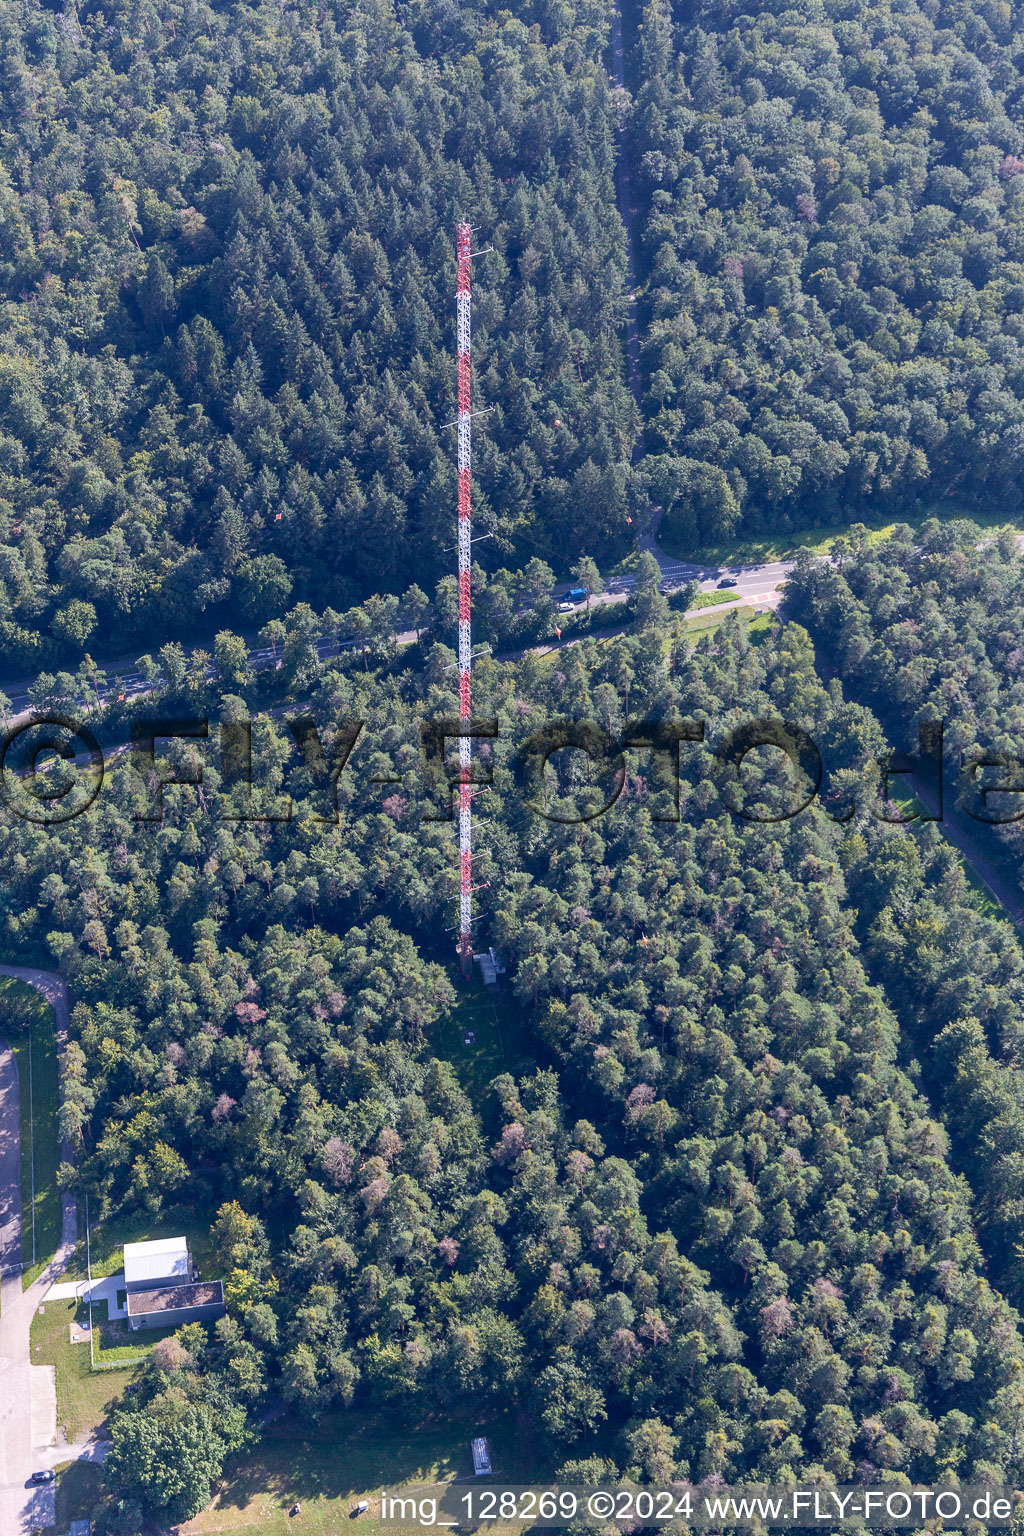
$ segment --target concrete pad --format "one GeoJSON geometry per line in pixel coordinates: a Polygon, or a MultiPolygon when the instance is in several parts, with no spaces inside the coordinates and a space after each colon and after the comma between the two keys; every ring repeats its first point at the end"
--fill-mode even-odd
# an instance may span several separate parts
{"type": "Polygon", "coordinates": [[[22,1482],[0,1490],[0,1519],[4,1536],[27,1536],[39,1530],[54,1528],[56,1523],[55,1506],[55,1488],[53,1484],[27,1487],[22,1482]]]}
{"type": "Polygon", "coordinates": [[[66,1300],[77,1298],[84,1302],[90,1300],[95,1304],[106,1301],[109,1321],[127,1317],[127,1307],[119,1307],[117,1300],[118,1292],[126,1289],[123,1271],[111,1276],[91,1281],[60,1282],[50,1287],[45,1300],[66,1300]]]}
{"type": "Polygon", "coordinates": [[[55,1365],[33,1366],[30,1371],[31,1427],[33,1448],[56,1445],[56,1429],[57,1407],[55,1365]]]}
{"type": "Polygon", "coordinates": [[[56,1524],[55,1501],[55,1487],[52,1483],[45,1486],[26,1488],[18,1514],[21,1522],[11,1528],[13,1536],[17,1533],[26,1533],[41,1529],[53,1529],[56,1524]]]}
{"type": "Polygon", "coordinates": [[[33,1464],[39,1468],[47,1467],[55,1469],[59,1466],[72,1461],[77,1461],[98,1465],[102,1465],[113,1443],[105,1440],[87,1439],[82,1441],[69,1442],[39,1449],[33,1453],[33,1464]]]}
{"type": "Polygon", "coordinates": [[[78,1294],[80,1284],[85,1289],[87,1282],[58,1282],[50,1287],[46,1294],[45,1301],[70,1299],[78,1294]]]}

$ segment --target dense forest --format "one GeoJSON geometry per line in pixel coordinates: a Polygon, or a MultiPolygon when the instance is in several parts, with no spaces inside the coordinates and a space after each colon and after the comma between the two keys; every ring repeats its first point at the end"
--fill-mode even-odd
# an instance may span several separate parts
{"type": "MultiPolygon", "coordinates": [[[[516,9],[384,0],[107,0],[70,9],[13,0],[0,11],[0,662],[33,674],[33,705],[88,708],[101,735],[146,715],[211,714],[211,739],[165,741],[159,765],[116,752],[94,804],[63,824],[0,817],[0,929],[8,952],[61,965],[75,1006],[61,1068],[62,1183],[89,1198],[94,1220],[208,1224],[228,1316],[161,1341],[111,1416],[102,1524],[114,1536],[189,1517],[270,1413],[387,1415],[408,1425],[467,1404],[483,1421],[511,1402],[539,1468],[576,1479],[1022,1481],[1024,1476],[1024,954],[1010,924],[990,916],[937,825],[885,821],[876,798],[888,736],[940,715],[961,804],[978,809],[978,750],[1017,770],[1024,566],[1014,537],[936,519],[875,544],[857,523],[824,560],[798,559],[782,620],[726,618],[698,642],[670,613],[649,553],[605,637],[586,603],[555,656],[477,661],[473,708],[501,730],[477,755],[494,772],[475,864],[481,937],[506,958],[504,1061],[485,1081],[447,1044],[468,993],[455,979],[453,834],[421,727],[454,711],[453,224],[467,217],[490,252],[474,264],[475,434],[475,634],[508,651],[551,634],[554,578],[570,574],[593,594],[656,507],[676,544],[693,550],[736,532],[841,522],[941,501],[1015,505],[1024,459],[1024,30],[1003,0],[683,0],[638,11],[625,42],[634,95],[610,86],[608,0],[528,0],[516,9]],[[784,753],[759,748],[731,775],[722,743],[743,720],[793,721],[819,745],[826,772],[814,802],[784,753]],[[643,411],[625,382],[626,233],[614,203],[617,154],[638,205],[643,411]],[[625,746],[620,760],[561,750],[539,784],[523,774],[526,745],[557,719],[588,723],[625,746]],[[151,696],[100,701],[105,649],[138,655],[151,696]],[[678,797],[649,738],[651,720],[682,728],[678,797]],[[247,794],[221,747],[249,716],[256,787],[247,794]],[[285,722],[289,711],[320,726],[325,752],[285,722]],[[252,671],[253,632],[276,664],[252,671]],[[325,662],[320,637],[357,643],[325,662]]],[[[1024,864],[1020,823],[993,834],[1017,876],[1024,864]]]]}
{"type": "Polygon", "coordinates": [[[1019,78],[1024,35],[1020,9],[1000,0],[796,0],[783,6],[748,0],[688,0],[669,9],[655,0],[645,8],[636,57],[635,145],[638,191],[646,205],[644,339],[649,482],[678,540],[691,545],[731,532],[739,524],[773,528],[842,521],[951,496],[977,504],[1014,503],[1024,464],[1024,99],[1019,78]]]}
{"type": "MultiPolygon", "coordinates": [[[[789,589],[789,608],[810,628],[824,655],[837,667],[849,696],[868,701],[891,726],[901,747],[913,751],[917,722],[942,721],[944,801],[948,814],[958,810],[975,837],[1006,868],[1012,889],[1020,891],[1024,857],[1019,798],[1024,782],[1018,749],[1024,701],[1021,691],[1019,637],[1024,604],[1024,569],[1018,537],[1007,531],[994,538],[967,520],[942,524],[933,520],[914,533],[905,524],[875,543],[858,527],[834,546],[830,561],[799,558],[789,589]]],[[[1006,1001],[1006,972],[993,971],[936,902],[922,903],[922,871],[911,854],[913,840],[902,840],[900,856],[875,867],[872,880],[891,880],[893,917],[870,928],[868,946],[912,1018],[973,1015],[983,1027],[949,1024],[929,1048],[936,1099],[947,1102],[962,1137],[965,1164],[993,1232],[1000,1231],[1003,1259],[1015,1270],[1024,1251],[1024,1205],[1020,1199],[1019,1161],[1024,1145],[1024,1087],[1022,1045],[1006,1001]],[[987,1001],[964,1010],[937,980],[932,963],[936,946],[957,952],[987,1001]],[[906,924],[919,933],[931,931],[926,951],[908,938],[906,924]],[[993,1073],[992,1060],[1002,1060],[1009,1071],[993,1073]]]]}
{"type": "Polygon", "coordinates": [[[910,748],[916,721],[942,721],[947,789],[976,822],[990,825],[1019,882],[1024,865],[1024,847],[1017,796],[1022,786],[1017,744],[1024,710],[1020,624],[1024,603],[1024,570],[1019,537],[1008,529],[994,537],[969,520],[927,521],[917,533],[902,524],[877,543],[858,525],[834,545],[827,562],[800,555],[788,590],[790,609],[810,629],[839,670],[850,695],[867,700],[886,721],[901,722],[902,746],[910,748]]]}
{"type": "Polygon", "coordinates": [[[373,593],[434,586],[449,564],[453,496],[453,225],[467,215],[495,253],[474,263],[477,402],[494,408],[476,434],[476,508],[484,567],[517,571],[538,557],[562,575],[579,555],[616,559],[654,505],[677,542],[693,549],[742,528],[787,528],[952,498],[1010,500],[1021,473],[1024,178],[1019,19],[1006,4],[801,2],[783,9],[719,0],[646,10],[628,41],[635,96],[608,86],[609,4],[546,2],[495,15],[485,4],[203,5],[192,0],[85,5],[70,15],[21,0],[4,8],[0,157],[0,654],[11,671],[78,660],[85,648],[171,640],[230,621],[254,629],[298,599],[344,608],[373,593]],[[625,233],[613,199],[616,148],[631,165],[639,210],[646,460],[630,469],[641,421],[624,379],[625,233]]]}
{"type": "Polygon", "coordinates": [[[414,576],[429,589],[449,566],[454,500],[454,223],[469,216],[496,253],[473,264],[479,403],[495,407],[476,437],[475,506],[479,532],[494,531],[493,564],[622,552],[628,527],[624,506],[637,415],[623,377],[621,343],[626,238],[614,207],[612,98],[600,59],[608,24],[602,8],[550,3],[496,20],[481,7],[161,4],[124,0],[63,16],[23,0],[0,17],[4,122],[0,138],[0,653],[19,668],[104,644],[180,638],[207,612],[255,626],[311,594],[342,609],[368,592],[401,591],[414,576]]]}
{"type": "MultiPolygon", "coordinates": [[[[586,639],[551,663],[480,664],[477,707],[501,722],[479,875],[493,890],[487,928],[508,959],[523,1060],[471,1094],[439,1046],[438,1025],[458,1002],[451,978],[452,836],[421,758],[419,720],[451,711],[445,647],[368,670],[357,653],[323,669],[310,701],[315,719],[368,722],[338,786],[339,824],[325,823],[324,788],[276,719],[254,721],[255,811],[292,820],[234,822],[212,752],[201,784],[166,785],[164,822],[147,822],[155,784],[122,760],[90,812],[58,828],[8,821],[0,829],[6,931],[23,944],[47,939],[77,999],[63,1075],[63,1128],[78,1150],[72,1179],[100,1215],[201,1209],[210,1219],[230,1313],[211,1335],[193,1326],[158,1348],[113,1419],[108,1483],[125,1507],[176,1518],[203,1504],[225,1456],[251,1435],[266,1400],[279,1394],[304,1415],[385,1408],[417,1420],[431,1405],[518,1399],[542,1458],[573,1473],[739,1478],[1018,1477],[1024,1418],[1024,1340],[1012,1306],[1024,1283],[1005,1237],[1007,1190],[1021,1204],[1016,1160],[1008,1159],[998,1202],[963,1177],[1018,1085],[1012,1065],[1024,1027],[1024,961],[1010,929],[977,910],[959,864],[936,831],[886,827],[873,814],[872,766],[886,745],[875,717],[818,680],[808,635],[794,622],[753,636],[732,616],[694,649],[655,615],[614,641],[586,639]],[[543,815],[531,807],[513,748],[551,718],[591,719],[620,739],[644,716],[704,722],[707,741],[681,745],[680,819],[654,756],[631,750],[618,801],[579,751],[554,759],[543,815]],[[747,757],[740,817],[714,749],[731,724],[776,713],[800,721],[818,742],[830,769],[819,801],[793,819],[766,821],[793,798],[782,753],[747,757]],[[930,1081],[955,1069],[966,1093],[929,1104],[930,1081]]],[[[206,744],[179,742],[166,765],[186,777],[206,744]]]]}

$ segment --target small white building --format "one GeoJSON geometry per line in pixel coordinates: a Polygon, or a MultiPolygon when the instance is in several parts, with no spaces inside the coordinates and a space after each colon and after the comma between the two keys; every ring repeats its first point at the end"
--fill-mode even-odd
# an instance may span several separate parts
{"type": "Polygon", "coordinates": [[[190,1284],[193,1279],[192,1263],[186,1237],[179,1237],[124,1244],[125,1289],[130,1294],[168,1287],[176,1287],[190,1284]]]}
{"type": "Polygon", "coordinates": [[[499,983],[499,978],[506,974],[506,967],[501,956],[492,945],[487,951],[473,956],[475,962],[480,965],[482,978],[487,987],[497,987],[499,983]]]}
{"type": "Polygon", "coordinates": [[[492,1472],[488,1442],[485,1437],[473,1438],[471,1443],[474,1471],[475,1476],[489,1476],[492,1472]]]}

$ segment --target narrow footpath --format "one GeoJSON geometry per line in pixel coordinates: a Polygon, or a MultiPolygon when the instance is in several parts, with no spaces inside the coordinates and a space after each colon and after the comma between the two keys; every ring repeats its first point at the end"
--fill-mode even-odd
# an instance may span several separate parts
{"type": "MultiPolygon", "coordinates": [[[[940,819],[940,804],[932,784],[925,776],[913,771],[909,774],[909,786],[934,822],[944,839],[959,852],[965,863],[990,894],[1005,916],[1024,939],[1024,893],[1001,864],[993,834],[982,824],[974,823],[955,803],[945,761],[942,766],[943,790],[940,819]],[[990,850],[984,845],[991,839],[990,850]]],[[[842,687],[844,699],[870,709],[879,721],[888,741],[898,738],[898,722],[892,715],[887,719],[880,714],[876,706],[856,697],[830,657],[819,645],[815,644],[815,668],[821,679],[838,678],[842,687]]]]}
{"type": "MultiPolygon", "coordinates": [[[[1021,889],[1002,868],[995,858],[989,856],[979,844],[980,838],[994,835],[984,833],[983,824],[975,824],[953,804],[950,794],[943,794],[942,821],[936,822],[944,838],[959,851],[966,863],[990,893],[1006,917],[1024,937],[1024,907],[1021,889]]],[[[931,787],[916,774],[911,776],[911,787],[930,815],[936,816],[939,808],[938,800],[931,787]]]]}

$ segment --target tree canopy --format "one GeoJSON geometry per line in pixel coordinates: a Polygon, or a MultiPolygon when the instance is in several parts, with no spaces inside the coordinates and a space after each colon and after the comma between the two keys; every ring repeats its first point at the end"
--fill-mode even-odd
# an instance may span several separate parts
{"type": "MultiPolygon", "coordinates": [[[[519,1401],[550,1463],[599,1453],[624,1473],[780,1481],[824,1471],[839,1478],[1017,1477],[1024,1347],[1012,1305],[1022,1281],[1006,1240],[1021,1207],[1020,1172],[1004,1137],[1015,1111],[1024,961],[1010,930],[979,912],[959,864],[936,831],[885,826],[850,786],[869,783],[885,738],[873,715],[820,682],[808,633],[793,622],[751,638],[735,614],[692,648],[660,616],[638,610],[634,631],[610,642],[587,638],[544,667],[536,657],[478,667],[477,706],[501,722],[479,879],[493,891],[487,933],[506,958],[518,1039],[482,1094],[444,1045],[444,1020],[459,1007],[447,941],[455,890],[452,840],[421,762],[419,720],[451,709],[443,647],[420,662],[365,665],[357,651],[327,666],[312,692],[313,713],[367,724],[338,786],[339,824],[324,821],[322,785],[278,720],[253,722],[256,811],[293,797],[291,821],[220,820],[222,784],[210,760],[202,782],[165,785],[163,823],[133,821],[150,790],[130,764],[120,762],[92,810],[57,829],[9,821],[0,830],[9,881],[1,895],[8,934],[50,939],[76,1000],[64,1066],[64,1129],[78,1144],[77,1182],[100,1219],[128,1210],[171,1222],[182,1201],[207,1214],[229,1310],[213,1337],[179,1333],[183,1353],[149,1368],[115,1418],[110,1484],[117,1496],[164,1515],[198,1502],[231,1446],[217,1402],[231,1404],[251,1427],[270,1392],[305,1414],[386,1409],[415,1420],[441,1403],[519,1401]],[[578,750],[553,756],[537,814],[516,777],[514,749],[554,718],[586,720],[624,740],[644,717],[705,723],[705,741],[681,741],[680,818],[656,755],[628,748],[622,794],[604,815],[604,775],[578,750]],[[741,720],[778,715],[802,720],[829,763],[821,796],[795,818],[770,820],[795,797],[788,758],[769,748],[747,755],[737,816],[725,806],[717,744],[741,720]],[[942,1072],[968,1086],[964,1094],[940,1091],[942,1072]],[[931,1053],[911,1064],[905,1043],[931,1053]]],[[[206,745],[187,741],[175,749],[180,769],[206,745]]]]}
{"type": "Polygon", "coordinates": [[[622,502],[637,418],[621,369],[625,240],[614,206],[611,96],[600,62],[608,16],[588,3],[492,18],[483,7],[210,5],[127,1],[63,18],[18,0],[2,18],[5,93],[11,107],[0,146],[0,649],[18,668],[81,649],[97,631],[121,645],[154,635],[177,640],[202,617],[212,633],[229,613],[256,627],[312,593],[342,610],[362,596],[436,578],[449,567],[454,503],[454,223],[470,217],[496,252],[473,263],[478,400],[495,408],[476,435],[476,519],[500,556],[621,553],[627,530],[622,502]]]}
{"type": "Polygon", "coordinates": [[[968,502],[1016,504],[1022,468],[1021,308],[1024,303],[1024,166],[1018,57],[1024,37],[1019,12],[998,3],[799,0],[785,6],[718,0],[667,7],[655,0],[645,8],[635,55],[637,93],[633,113],[638,189],[643,198],[644,334],[649,485],[678,539],[695,547],[744,527],[782,528],[851,521],[955,494],[968,502]]]}

